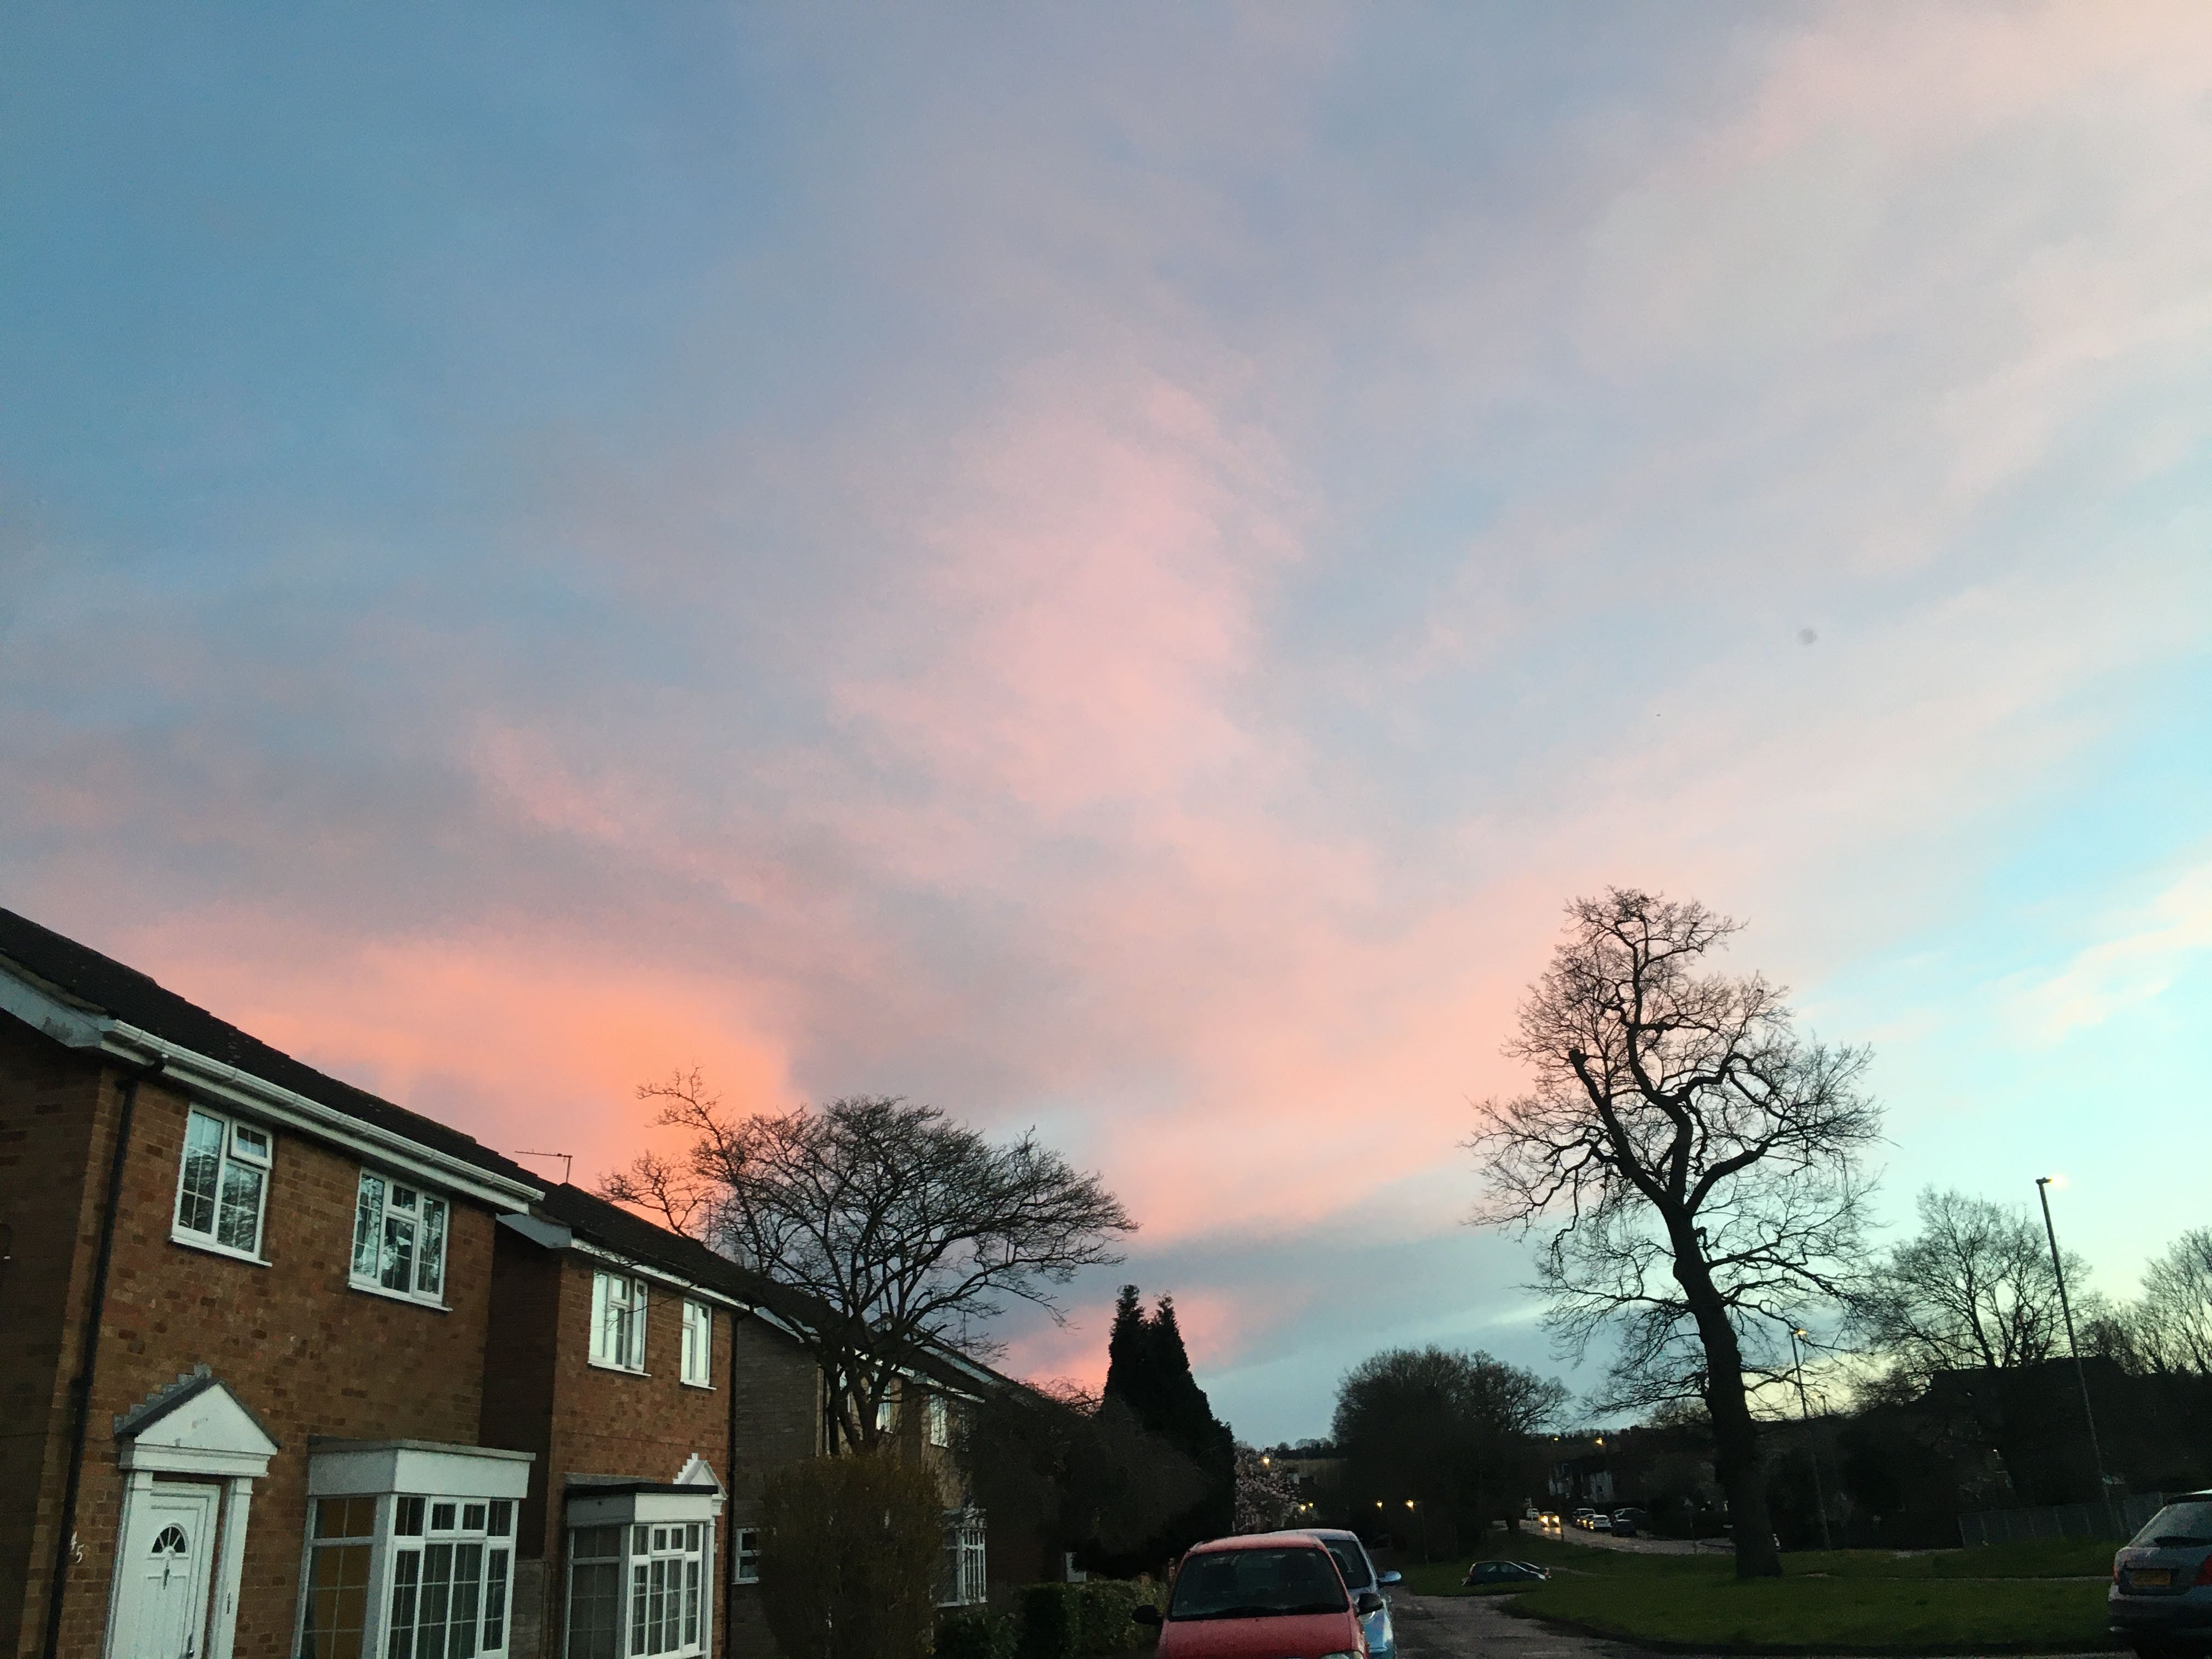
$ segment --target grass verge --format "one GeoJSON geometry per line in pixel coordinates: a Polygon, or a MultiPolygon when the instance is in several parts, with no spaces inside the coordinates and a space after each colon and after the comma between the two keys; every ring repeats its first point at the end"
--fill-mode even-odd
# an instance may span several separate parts
{"type": "MultiPolygon", "coordinates": [[[[1657,1555],[1594,1548],[1525,1535],[1498,1540],[1484,1553],[1537,1562],[1554,1571],[1547,1583],[1488,1593],[1511,1595],[1511,1610],[1651,1645],[1757,1652],[1988,1653],[2085,1651],[2114,1646],[2105,1630],[2105,1584],[2112,1545],[2066,1541],[1903,1557],[1885,1550],[1791,1553],[1783,1579],[1738,1582],[1726,1554],[1657,1555]]],[[[1463,1595],[1464,1563],[1432,1563],[1407,1571],[1406,1588],[1421,1595],[1463,1595]]]]}

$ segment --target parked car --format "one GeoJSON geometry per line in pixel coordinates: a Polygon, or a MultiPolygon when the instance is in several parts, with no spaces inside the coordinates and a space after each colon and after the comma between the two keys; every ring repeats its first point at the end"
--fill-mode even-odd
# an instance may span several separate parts
{"type": "Polygon", "coordinates": [[[1587,1506],[1578,1508],[1572,1511],[1571,1519],[1574,1524],[1585,1529],[1589,1528],[1590,1519],[1595,1511],[1587,1506]]]}
{"type": "Polygon", "coordinates": [[[1472,1563],[1462,1586],[1480,1586],[1505,1583],[1540,1581],[1549,1578],[1548,1570],[1531,1563],[1504,1559],[1489,1559],[1472,1563]]]}
{"type": "Polygon", "coordinates": [[[1346,1589],[1333,1556],[1319,1540],[1305,1533],[1275,1533],[1224,1538],[1195,1546],[1182,1557],[1165,1613],[1146,1606],[1134,1610],[1139,1623],[1159,1626],[1158,1659],[1280,1659],[1287,1654],[1307,1659],[1362,1659],[1365,1641],[1360,1621],[1387,1605],[1374,1589],[1353,1595],[1346,1589]]]}
{"type": "MultiPolygon", "coordinates": [[[[1359,1537],[1352,1531],[1338,1529],[1312,1529],[1306,1534],[1319,1540],[1334,1559],[1348,1591],[1356,1600],[1362,1593],[1401,1583],[1401,1574],[1395,1571],[1377,1572],[1359,1537]]],[[[1384,1597],[1384,1605],[1360,1619],[1370,1659],[1395,1659],[1396,1652],[1392,1613],[1384,1597]]]]}
{"type": "Polygon", "coordinates": [[[1612,1530],[1615,1536],[1632,1537],[1638,1534],[1642,1527],[1638,1518],[1639,1512],[1630,1509],[1622,1509],[1614,1512],[1612,1517],[1612,1530]]]}
{"type": "Polygon", "coordinates": [[[1589,1516],[1584,1523],[1590,1530],[1601,1532],[1610,1532],[1613,1527],[1612,1516],[1600,1511],[1589,1516]]]}
{"type": "Polygon", "coordinates": [[[2112,1634],[2129,1643],[2142,1659],[2163,1659],[2186,1651],[2203,1652],[2212,1641],[2212,1490],[2181,1495],[2160,1510],[2133,1539],[2116,1553],[2108,1596],[2108,1626],[2112,1634]]]}

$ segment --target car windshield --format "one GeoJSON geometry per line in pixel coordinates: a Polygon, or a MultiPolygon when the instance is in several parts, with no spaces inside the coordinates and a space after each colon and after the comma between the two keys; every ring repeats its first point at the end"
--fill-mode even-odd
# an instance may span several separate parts
{"type": "Polygon", "coordinates": [[[1355,1541],[1340,1539],[1322,1539],[1322,1542],[1335,1562],[1346,1588],[1354,1594],[1370,1586],[1371,1577],[1364,1552],[1355,1541]]]}
{"type": "Polygon", "coordinates": [[[2172,1504],[2161,1509],[2130,1542],[2136,1545],[2160,1545],[2212,1544],[2212,1501],[2195,1500],[2172,1504]]]}
{"type": "Polygon", "coordinates": [[[1349,1607],[1346,1592],[1328,1555],[1320,1547],[1291,1547],[1217,1550],[1187,1557],[1177,1577],[1168,1613],[1170,1620],[1182,1620],[1341,1613],[1349,1607]]]}

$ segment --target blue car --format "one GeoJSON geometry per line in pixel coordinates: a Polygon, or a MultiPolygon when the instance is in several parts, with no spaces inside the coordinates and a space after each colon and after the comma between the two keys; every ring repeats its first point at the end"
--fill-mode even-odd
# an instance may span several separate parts
{"type": "MultiPolygon", "coordinates": [[[[1401,1582],[1401,1575],[1395,1571],[1377,1573],[1358,1536],[1349,1530],[1308,1529],[1307,1534],[1319,1540],[1333,1557],[1355,1602],[1364,1589],[1380,1592],[1381,1589],[1401,1582]]],[[[1361,1619],[1370,1659],[1397,1659],[1391,1611],[1386,1600],[1382,1608],[1361,1619]]]]}
{"type": "Polygon", "coordinates": [[[2185,1494],[2167,1504],[2116,1555],[2108,1598],[2108,1624],[2112,1633],[2127,1642],[2142,1659],[2160,1659],[2212,1650],[2212,1490],[2185,1494]]]}

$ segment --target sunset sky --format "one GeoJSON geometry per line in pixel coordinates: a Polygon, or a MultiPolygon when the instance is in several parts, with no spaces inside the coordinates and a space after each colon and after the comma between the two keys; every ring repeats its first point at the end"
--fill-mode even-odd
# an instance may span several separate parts
{"type": "Polygon", "coordinates": [[[0,902],[121,957],[283,1048],[505,1148],[572,1152],[582,1181],[645,1144],[634,1085],[694,1063],[743,1105],[901,1092],[1001,1132],[1029,1127],[1106,1177],[1142,1223],[1128,1267],[1080,1283],[1067,1331],[1013,1326],[1016,1369],[1097,1380],[1115,1283],[1175,1293],[1215,1406],[1249,1441],[1324,1432],[1337,1376],[1377,1346],[1436,1340],[1590,1382],[1549,1359],[1517,1243],[1468,1230],[1470,1101],[1517,1084],[1498,1047],[1575,895],[1638,884],[1745,919],[1732,962],[1786,982],[1811,1030],[1875,1047],[1891,1218],[1931,1181],[2020,1203],[2055,1170],[2061,1229],[2114,1293],[2206,1206],[2212,926],[2212,7],[2106,6],[628,6],[15,8],[0,34],[0,902]]]}

